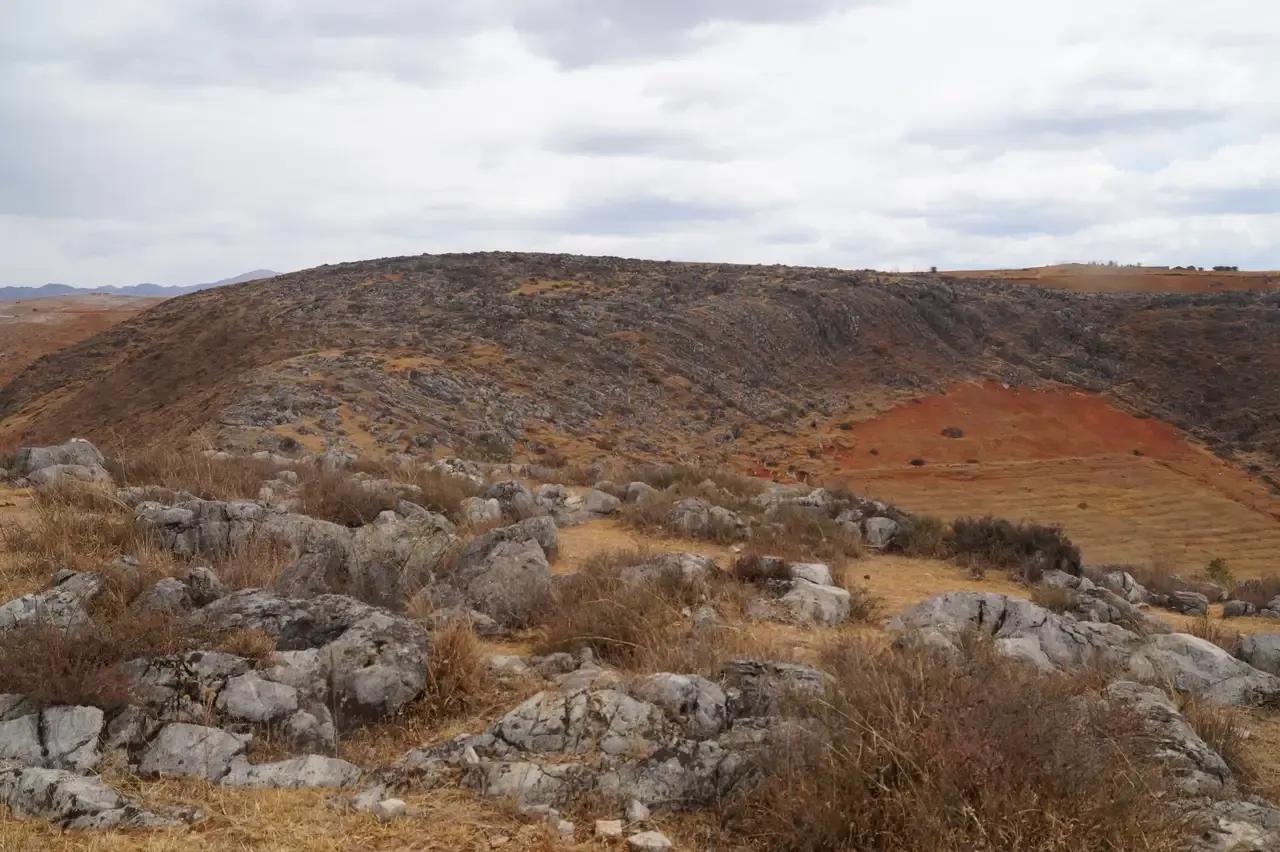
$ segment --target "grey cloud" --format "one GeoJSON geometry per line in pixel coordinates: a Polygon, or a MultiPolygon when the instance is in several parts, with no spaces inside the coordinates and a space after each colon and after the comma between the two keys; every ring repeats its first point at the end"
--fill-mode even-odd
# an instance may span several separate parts
{"type": "Polygon", "coordinates": [[[701,222],[720,222],[741,219],[753,212],[743,207],[695,201],[689,201],[654,195],[620,197],[585,203],[548,220],[544,227],[578,235],[632,236],[665,232],[680,226],[701,222]]]}
{"type": "Polygon", "coordinates": [[[1280,180],[1273,179],[1248,185],[1180,190],[1174,190],[1165,194],[1165,202],[1183,213],[1214,215],[1267,215],[1280,213],[1280,180]]]}
{"type": "Polygon", "coordinates": [[[682,160],[725,160],[725,153],[714,150],[692,135],[653,130],[617,130],[603,128],[595,129],[566,130],[553,135],[549,141],[550,150],[568,154],[608,157],[613,156],[630,156],[682,160]]]}
{"type": "Polygon", "coordinates": [[[1072,107],[1059,110],[1018,113],[994,117],[986,121],[920,128],[907,134],[906,141],[941,148],[962,148],[977,147],[998,151],[1010,148],[1049,147],[1073,147],[1088,139],[1178,131],[1224,119],[1225,114],[1218,110],[1171,107],[1126,108],[1104,107],[1089,109],[1072,107]]]}
{"type": "Polygon", "coordinates": [[[1038,234],[1061,236],[1072,234],[1099,222],[1099,217],[1086,211],[1069,207],[1057,200],[1006,201],[975,198],[951,199],[944,204],[895,211],[896,216],[925,219],[930,225],[968,236],[994,237],[1003,236],[1024,236],[1038,234]]]}

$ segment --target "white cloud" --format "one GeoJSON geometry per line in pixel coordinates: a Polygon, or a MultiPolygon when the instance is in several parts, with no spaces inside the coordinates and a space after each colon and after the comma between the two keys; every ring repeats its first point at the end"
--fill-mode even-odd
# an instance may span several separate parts
{"type": "Polygon", "coordinates": [[[1212,5],[1090,0],[1055,7],[1012,0],[809,2],[490,0],[467,4],[397,0],[178,0],[174,2],[15,0],[0,38],[0,283],[197,281],[260,266],[290,268],[390,254],[483,249],[552,250],[654,257],[906,268],[1014,265],[1103,258],[1157,262],[1280,266],[1276,229],[1280,180],[1280,60],[1270,48],[1280,36],[1280,7],[1239,0],[1212,5]]]}

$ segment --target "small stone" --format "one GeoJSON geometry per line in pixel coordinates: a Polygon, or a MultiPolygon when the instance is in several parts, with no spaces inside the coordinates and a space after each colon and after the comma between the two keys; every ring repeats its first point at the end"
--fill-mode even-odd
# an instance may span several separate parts
{"type": "Polygon", "coordinates": [[[407,805],[403,800],[395,798],[390,798],[381,801],[374,805],[371,811],[378,820],[383,823],[390,822],[404,816],[407,811],[407,805]]]}
{"type": "Polygon", "coordinates": [[[639,800],[633,799],[628,802],[625,811],[625,816],[628,823],[638,823],[650,819],[650,809],[639,800]]]}
{"type": "Polygon", "coordinates": [[[571,821],[560,819],[554,822],[553,827],[557,835],[563,839],[573,841],[576,829],[575,824],[571,821]]]}
{"type": "Polygon", "coordinates": [[[596,820],[594,830],[595,837],[608,839],[619,838],[623,836],[623,824],[622,820],[596,820]]]}
{"type": "Polygon", "coordinates": [[[627,841],[629,849],[639,852],[652,852],[656,850],[667,850],[672,848],[673,844],[664,834],[656,831],[647,831],[630,836],[627,841]]]}

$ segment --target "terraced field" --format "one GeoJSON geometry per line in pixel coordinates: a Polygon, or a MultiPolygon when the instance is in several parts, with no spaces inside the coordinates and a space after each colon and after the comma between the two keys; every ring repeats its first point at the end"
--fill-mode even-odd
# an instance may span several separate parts
{"type": "Polygon", "coordinates": [[[1280,571],[1280,501],[1258,482],[1183,438],[1171,427],[1128,415],[1096,397],[1065,390],[1034,391],[1006,389],[996,385],[961,385],[944,395],[903,404],[848,431],[843,451],[836,455],[837,478],[858,492],[876,495],[912,510],[949,518],[982,513],[1063,525],[1091,563],[1162,563],[1181,571],[1199,570],[1212,558],[1224,557],[1239,577],[1280,571]],[[960,429],[960,438],[940,437],[944,428],[960,429]],[[925,462],[913,467],[911,457],[925,462]]]}

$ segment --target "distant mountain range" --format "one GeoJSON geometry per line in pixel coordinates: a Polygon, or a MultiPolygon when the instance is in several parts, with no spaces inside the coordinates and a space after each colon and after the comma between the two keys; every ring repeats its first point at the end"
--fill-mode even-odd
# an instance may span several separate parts
{"type": "Polygon", "coordinates": [[[273,270],[259,269],[212,282],[190,285],[164,285],[147,283],[125,286],[105,286],[93,288],[76,287],[64,284],[51,283],[40,286],[0,286],[0,302],[94,294],[103,294],[142,297],[173,297],[201,290],[273,277],[281,274],[273,270]]]}

